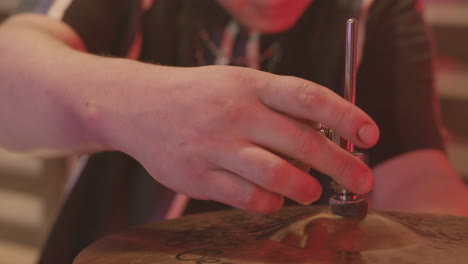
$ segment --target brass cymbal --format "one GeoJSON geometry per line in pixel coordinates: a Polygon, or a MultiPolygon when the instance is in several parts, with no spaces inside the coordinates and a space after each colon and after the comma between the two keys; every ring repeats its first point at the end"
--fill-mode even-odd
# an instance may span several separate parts
{"type": "Polygon", "coordinates": [[[465,263],[468,259],[468,218],[457,216],[388,211],[370,211],[368,216],[362,221],[346,220],[328,213],[328,208],[312,206],[285,207],[277,214],[266,216],[236,210],[194,215],[168,221],[160,222],[129,229],[96,242],[80,253],[73,264],[106,264],[123,263],[146,264],[169,264],[184,263],[193,264],[216,263],[222,264],[293,263],[416,263],[465,263]]]}

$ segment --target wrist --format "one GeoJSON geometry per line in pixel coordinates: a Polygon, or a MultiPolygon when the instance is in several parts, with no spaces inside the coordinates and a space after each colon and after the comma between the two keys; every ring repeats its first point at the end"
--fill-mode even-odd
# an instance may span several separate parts
{"type": "Polygon", "coordinates": [[[89,73],[89,77],[80,85],[83,89],[75,108],[78,114],[80,126],[85,128],[88,139],[98,150],[117,150],[131,154],[132,145],[135,140],[144,140],[138,131],[136,123],[142,121],[139,119],[152,120],[146,122],[157,122],[165,108],[164,104],[160,101],[162,90],[173,87],[172,68],[147,64],[127,59],[101,57],[89,55],[91,68],[83,70],[89,73]]]}

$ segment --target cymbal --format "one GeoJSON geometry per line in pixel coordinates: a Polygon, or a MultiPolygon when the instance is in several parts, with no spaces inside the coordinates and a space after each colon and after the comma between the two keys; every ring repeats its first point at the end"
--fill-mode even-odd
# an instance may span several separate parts
{"type": "Polygon", "coordinates": [[[328,213],[328,208],[312,206],[294,206],[284,208],[277,214],[266,216],[236,210],[192,215],[173,220],[154,223],[130,229],[103,239],[96,242],[81,252],[73,263],[78,264],[107,264],[122,263],[155,264],[183,263],[193,264],[216,263],[222,264],[293,263],[354,263],[358,264],[371,263],[464,263],[468,258],[468,218],[457,216],[389,211],[376,211],[370,210],[368,216],[362,221],[348,220],[328,213]]]}

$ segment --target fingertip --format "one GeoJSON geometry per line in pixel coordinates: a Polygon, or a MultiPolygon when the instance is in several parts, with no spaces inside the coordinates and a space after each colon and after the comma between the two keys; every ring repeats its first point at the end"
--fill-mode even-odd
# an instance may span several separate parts
{"type": "Polygon", "coordinates": [[[371,123],[365,123],[358,131],[358,132],[357,136],[361,142],[370,147],[374,146],[377,142],[379,140],[380,134],[379,128],[375,124],[371,123]]]}
{"type": "Polygon", "coordinates": [[[323,190],[320,184],[316,183],[313,188],[311,188],[307,191],[307,195],[304,200],[296,201],[297,202],[303,205],[309,205],[316,201],[321,197],[323,190]]]}
{"type": "Polygon", "coordinates": [[[355,190],[354,192],[361,195],[369,193],[373,188],[375,181],[375,177],[372,172],[373,171],[371,171],[362,175],[356,183],[354,188],[355,190]]]}
{"type": "Polygon", "coordinates": [[[277,212],[283,207],[284,201],[284,197],[279,195],[273,195],[269,197],[264,199],[258,203],[255,209],[253,210],[255,211],[262,214],[273,214],[277,212]]]}

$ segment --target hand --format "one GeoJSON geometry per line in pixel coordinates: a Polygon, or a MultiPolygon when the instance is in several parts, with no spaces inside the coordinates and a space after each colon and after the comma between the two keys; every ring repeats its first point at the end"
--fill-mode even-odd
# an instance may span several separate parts
{"type": "Polygon", "coordinates": [[[371,190],[374,180],[371,170],[363,163],[321,135],[305,123],[311,121],[324,124],[360,147],[370,147],[376,143],[379,133],[376,124],[361,110],[327,89],[314,83],[297,78],[280,76],[244,68],[220,66],[212,66],[193,68],[173,68],[147,65],[139,74],[139,83],[123,90],[116,89],[107,96],[106,102],[97,102],[91,107],[97,112],[102,136],[111,148],[126,152],[139,160],[154,178],[168,187],[194,198],[214,200],[240,208],[265,213],[272,213],[282,206],[283,197],[287,197],[305,205],[318,199],[322,188],[315,179],[278,156],[284,155],[300,161],[331,176],[339,183],[357,193],[365,193],[371,190]]]}

